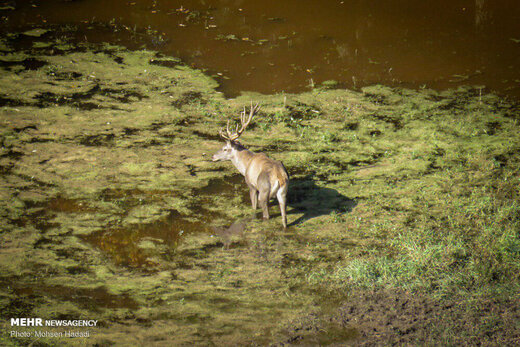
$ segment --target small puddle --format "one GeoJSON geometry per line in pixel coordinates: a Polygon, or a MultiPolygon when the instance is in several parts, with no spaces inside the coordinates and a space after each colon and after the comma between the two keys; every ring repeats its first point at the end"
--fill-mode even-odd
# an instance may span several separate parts
{"type": "Polygon", "coordinates": [[[55,298],[61,301],[71,301],[83,307],[91,309],[100,308],[111,308],[109,309],[120,308],[136,309],[139,307],[138,303],[126,294],[118,295],[109,293],[105,287],[89,288],[76,288],[59,285],[44,285],[40,284],[28,285],[13,285],[9,283],[3,283],[3,287],[10,287],[15,295],[24,297],[35,298],[42,296],[46,296],[55,298]]]}
{"type": "Polygon", "coordinates": [[[71,213],[94,212],[95,210],[87,205],[87,203],[78,199],[67,199],[60,196],[53,199],[47,204],[46,208],[52,211],[59,212],[71,213]]]}
{"type": "Polygon", "coordinates": [[[222,178],[218,178],[210,179],[207,185],[203,187],[194,190],[194,196],[198,196],[202,195],[205,196],[210,197],[214,195],[218,195],[233,196],[237,194],[237,191],[240,191],[240,185],[242,185],[244,189],[242,190],[247,194],[245,195],[249,200],[248,193],[243,176],[239,174],[235,174],[222,178]]]}
{"type": "Polygon", "coordinates": [[[68,213],[84,213],[95,212],[96,210],[88,205],[87,202],[79,199],[68,199],[61,196],[57,196],[49,201],[41,202],[29,201],[25,201],[26,210],[26,214],[15,221],[18,226],[23,227],[29,223],[35,226],[41,233],[45,233],[49,229],[60,225],[50,220],[50,216],[57,212],[68,213]]]}
{"type": "Polygon", "coordinates": [[[171,253],[175,250],[182,237],[185,233],[206,232],[210,230],[208,224],[201,221],[192,221],[187,219],[176,211],[172,211],[167,217],[153,223],[147,224],[137,225],[125,228],[117,228],[105,230],[101,230],[81,238],[85,241],[99,249],[111,259],[111,261],[117,265],[135,268],[139,268],[146,271],[154,271],[158,263],[151,258],[171,253]]]}

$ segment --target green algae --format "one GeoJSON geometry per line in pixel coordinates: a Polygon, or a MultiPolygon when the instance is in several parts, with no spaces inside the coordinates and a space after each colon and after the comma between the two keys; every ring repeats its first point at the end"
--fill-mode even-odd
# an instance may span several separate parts
{"type": "Polygon", "coordinates": [[[35,28],[34,29],[24,32],[23,35],[34,37],[39,37],[49,32],[49,29],[35,28]]]}
{"type": "Polygon", "coordinates": [[[227,101],[216,89],[219,84],[200,72],[146,50],[131,52],[116,46],[87,46],[59,55],[46,55],[37,44],[36,51],[5,54],[0,81],[1,197],[0,214],[5,222],[1,233],[0,272],[29,296],[2,289],[0,303],[5,309],[16,299],[23,303],[24,314],[53,319],[58,315],[97,318],[105,322],[89,343],[138,343],[137,334],[147,341],[161,339],[182,344],[267,344],[282,336],[282,324],[327,304],[330,292],[371,285],[431,290],[441,295],[451,293],[476,294],[482,284],[488,290],[518,285],[517,206],[514,201],[518,196],[518,105],[491,94],[482,94],[479,88],[467,87],[443,92],[370,86],[359,92],[333,88],[333,83],[300,95],[264,95],[248,93],[227,101]],[[216,134],[229,117],[235,117],[253,99],[263,107],[241,140],[247,146],[284,162],[290,175],[288,230],[281,230],[278,206],[271,207],[273,219],[262,222],[251,209],[246,184],[230,163],[212,163],[209,156],[223,145],[216,134]],[[35,70],[24,67],[27,58],[45,62],[35,70]],[[69,294],[59,297],[50,292],[59,287],[69,294]]]}

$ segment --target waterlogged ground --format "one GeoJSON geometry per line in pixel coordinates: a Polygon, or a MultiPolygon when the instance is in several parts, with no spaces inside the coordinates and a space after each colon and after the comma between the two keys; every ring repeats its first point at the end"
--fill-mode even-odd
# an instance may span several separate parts
{"type": "Polygon", "coordinates": [[[520,342],[520,308],[518,302],[520,256],[518,192],[520,155],[519,106],[476,86],[447,91],[393,89],[377,85],[357,91],[335,89],[332,81],[306,94],[245,95],[229,100],[216,90],[217,82],[174,59],[146,51],[130,52],[115,46],[74,45],[53,39],[52,33],[37,30],[2,38],[0,66],[0,218],[0,306],[2,330],[1,344],[42,346],[53,345],[283,345],[404,343],[423,344],[514,344],[520,342]],[[217,135],[218,128],[253,100],[263,107],[241,141],[251,149],[283,161],[291,176],[288,228],[283,231],[277,206],[270,207],[273,218],[266,222],[251,211],[246,185],[230,163],[213,163],[208,159],[222,144],[217,135]],[[100,323],[87,340],[10,338],[10,317],[40,317],[44,319],[97,319],[100,323]],[[12,48],[22,39],[26,47],[12,48]]]}

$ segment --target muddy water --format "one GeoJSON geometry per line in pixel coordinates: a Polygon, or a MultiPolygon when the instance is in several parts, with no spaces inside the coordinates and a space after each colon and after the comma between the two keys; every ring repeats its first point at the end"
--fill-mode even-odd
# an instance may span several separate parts
{"type": "Polygon", "coordinates": [[[1,284],[9,287],[13,293],[20,297],[28,297],[34,300],[43,296],[48,296],[63,300],[69,300],[75,302],[80,302],[83,306],[93,308],[126,308],[135,309],[139,306],[135,301],[126,295],[119,296],[108,293],[105,287],[99,287],[91,289],[85,288],[75,288],[57,285],[43,285],[39,282],[35,291],[34,285],[30,284],[25,286],[16,284],[12,281],[7,281],[1,284]]]}
{"type": "Polygon", "coordinates": [[[152,223],[143,225],[137,225],[130,227],[118,227],[106,230],[101,230],[84,237],[82,239],[96,247],[109,257],[112,262],[116,264],[136,268],[141,268],[150,271],[154,271],[157,263],[150,258],[151,255],[170,250],[175,248],[181,236],[185,231],[190,232],[203,231],[207,230],[201,222],[190,222],[182,219],[180,215],[176,213],[171,213],[168,217],[152,223]],[[160,246],[166,246],[160,250],[160,246]]]}
{"type": "MultiPolygon", "coordinates": [[[[195,201],[191,207],[192,216],[185,216],[173,210],[165,217],[149,223],[110,227],[82,237],[83,240],[100,250],[115,264],[140,269],[144,271],[152,272],[157,270],[158,262],[154,257],[175,253],[175,249],[185,234],[201,232],[215,234],[223,240],[223,246],[228,246],[226,239],[232,234],[243,230],[243,223],[236,222],[227,227],[232,222],[220,213],[206,209],[203,205],[212,206],[212,199],[216,196],[229,196],[235,194],[235,190],[242,190],[241,194],[245,201],[245,190],[239,188],[244,179],[239,175],[234,175],[226,179],[215,179],[210,181],[207,186],[197,189],[192,192],[195,201]],[[221,227],[222,222],[228,223],[221,227]]],[[[131,190],[127,191],[119,190],[106,190],[103,195],[103,200],[114,202],[125,209],[144,203],[156,200],[170,192],[162,192],[131,190]]],[[[51,200],[47,207],[53,211],[71,213],[89,210],[81,202],[59,198],[51,200]]]]}
{"type": "Polygon", "coordinates": [[[375,83],[412,87],[448,88],[463,84],[485,85],[487,89],[518,97],[520,92],[520,6],[516,0],[487,1],[483,0],[461,0],[437,2],[402,0],[367,1],[363,0],[305,1],[235,1],[203,0],[167,1],[147,0],[139,1],[117,0],[108,2],[99,0],[79,1],[48,0],[44,1],[17,2],[8,10],[1,11],[4,28],[11,30],[15,28],[53,24],[77,26],[81,32],[77,39],[92,41],[114,41],[133,46],[137,34],[147,34],[149,47],[177,57],[216,76],[226,94],[233,95],[245,90],[267,93],[301,91],[328,80],[334,80],[347,87],[358,87],[375,83]],[[105,24],[110,28],[109,32],[96,29],[91,24],[105,24]]]}

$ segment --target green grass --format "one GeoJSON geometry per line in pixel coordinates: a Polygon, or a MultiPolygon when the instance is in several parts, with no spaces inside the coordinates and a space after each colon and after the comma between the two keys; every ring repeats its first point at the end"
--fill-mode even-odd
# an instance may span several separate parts
{"type": "MultiPolygon", "coordinates": [[[[501,293],[505,295],[512,295],[519,291],[520,275],[520,207],[518,203],[518,178],[507,179],[508,171],[499,179],[488,178],[485,186],[469,187],[455,195],[451,192],[441,193],[437,191],[426,193],[416,200],[414,213],[401,223],[383,225],[383,232],[389,233],[381,247],[360,258],[352,259],[338,267],[327,276],[321,276],[323,281],[331,281],[341,286],[384,287],[391,287],[425,291],[440,296],[456,294],[463,295],[485,295],[501,293]]],[[[374,233],[373,237],[382,236],[376,225],[372,227],[374,233]]]]}

